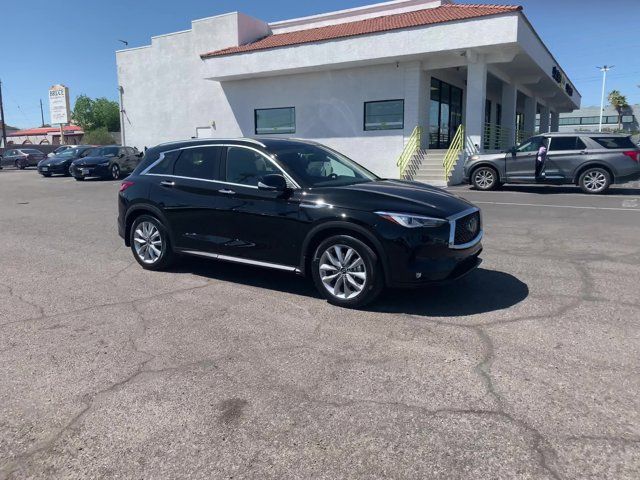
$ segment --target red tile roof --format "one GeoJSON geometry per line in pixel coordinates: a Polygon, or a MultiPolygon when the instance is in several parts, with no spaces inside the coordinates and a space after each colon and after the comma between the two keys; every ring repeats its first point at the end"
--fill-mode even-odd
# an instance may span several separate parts
{"type": "Polygon", "coordinates": [[[438,7],[372,18],[363,20],[271,35],[252,43],[201,54],[202,59],[214,57],[309,43],[409,28],[462,20],[500,14],[521,11],[522,6],[479,5],[465,4],[446,4],[438,7]]]}
{"type": "MultiPolygon", "coordinates": [[[[59,133],[59,127],[43,127],[41,128],[36,128],[21,130],[14,131],[10,133],[7,133],[7,136],[33,136],[46,135],[49,133],[59,133]]],[[[84,133],[81,127],[73,125],[64,127],[64,132],[68,134],[80,134],[84,133]]]]}

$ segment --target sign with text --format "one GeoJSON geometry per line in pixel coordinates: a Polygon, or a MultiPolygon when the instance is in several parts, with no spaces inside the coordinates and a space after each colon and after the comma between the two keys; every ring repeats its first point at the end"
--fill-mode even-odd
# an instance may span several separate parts
{"type": "Polygon", "coordinates": [[[49,102],[51,122],[52,125],[58,124],[60,125],[69,123],[70,117],[70,111],[69,90],[66,86],[60,85],[53,85],[49,91],[49,102]]]}

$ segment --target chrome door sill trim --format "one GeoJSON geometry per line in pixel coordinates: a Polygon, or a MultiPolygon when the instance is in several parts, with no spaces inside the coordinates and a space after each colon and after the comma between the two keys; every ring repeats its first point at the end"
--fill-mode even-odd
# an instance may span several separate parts
{"type": "Polygon", "coordinates": [[[300,269],[295,267],[259,261],[236,257],[199,251],[193,250],[178,250],[177,252],[189,255],[205,257],[225,261],[236,263],[245,264],[262,267],[298,273],[301,273],[300,269]]]}

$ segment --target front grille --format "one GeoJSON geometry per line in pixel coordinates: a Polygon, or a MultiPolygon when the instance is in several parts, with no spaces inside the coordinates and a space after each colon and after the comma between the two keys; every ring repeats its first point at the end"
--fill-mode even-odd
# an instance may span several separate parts
{"type": "Polygon", "coordinates": [[[473,213],[456,220],[455,226],[454,245],[458,246],[460,245],[464,245],[471,242],[477,238],[481,230],[481,220],[480,213],[477,211],[473,213]]]}

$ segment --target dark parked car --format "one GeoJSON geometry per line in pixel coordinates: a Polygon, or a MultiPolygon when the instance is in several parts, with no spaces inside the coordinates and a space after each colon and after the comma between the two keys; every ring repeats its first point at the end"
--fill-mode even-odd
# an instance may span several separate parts
{"type": "Polygon", "coordinates": [[[97,177],[117,180],[124,174],[131,173],[136,167],[140,161],[142,154],[139,153],[137,149],[131,147],[111,146],[97,147],[88,152],[86,156],[71,163],[70,172],[76,180],[80,181],[90,177],[97,177]]]}
{"type": "Polygon", "coordinates": [[[30,166],[36,166],[41,159],[45,158],[45,154],[37,149],[29,148],[19,148],[17,149],[10,149],[5,152],[3,159],[4,164],[14,165],[17,169],[24,169],[30,166]]]}
{"type": "Polygon", "coordinates": [[[320,293],[333,304],[348,307],[359,307],[373,300],[384,287],[414,287],[458,279],[479,266],[483,233],[480,211],[474,205],[445,191],[416,182],[382,179],[335,151],[316,143],[281,139],[239,140],[196,140],[161,145],[148,150],[143,161],[120,186],[118,230],[141,267],[151,270],[165,269],[178,253],[288,271],[312,277],[320,293]]]}
{"type": "Polygon", "coordinates": [[[584,192],[592,194],[604,193],[613,183],[624,183],[640,179],[640,149],[634,144],[629,136],[618,134],[592,133],[551,133],[533,137],[505,153],[496,154],[474,155],[469,158],[464,167],[465,180],[479,190],[492,190],[505,183],[521,183],[574,184],[580,186],[584,192]],[[545,139],[548,147],[544,179],[535,179],[535,164],[538,150],[545,139]]]}
{"type": "Polygon", "coordinates": [[[50,177],[54,174],[71,175],[70,170],[71,163],[76,160],[83,158],[95,147],[91,146],[78,146],[66,149],[60,153],[54,156],[45,158],[37,164],[39,173],[46,177],[50,177]]]}

